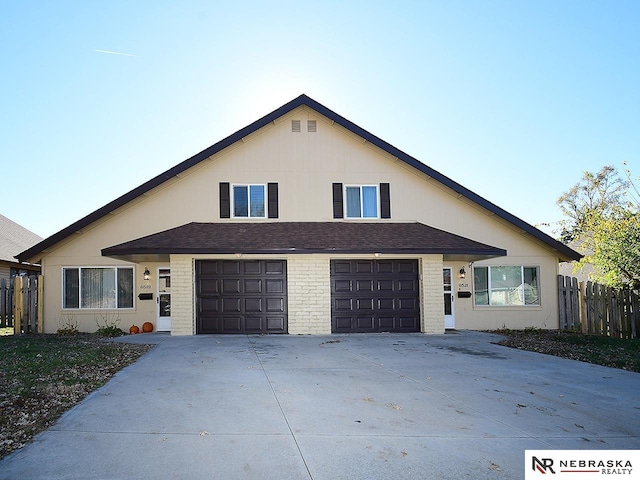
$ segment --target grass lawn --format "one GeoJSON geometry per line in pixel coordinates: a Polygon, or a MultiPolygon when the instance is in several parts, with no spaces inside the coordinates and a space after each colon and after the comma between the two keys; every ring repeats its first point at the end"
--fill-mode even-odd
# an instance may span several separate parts
{"type": "Polygon", "coordinates": [[[51,335],[0,336],[0,458],[24,445],[37,433],[51,426],[62,413],[80,401],[89,393],[106,383],[115,373],[135,361],[152,347],[148,345],[136,345],[106,342],[94,335],[82,335],[62,337],[51,335]]]}

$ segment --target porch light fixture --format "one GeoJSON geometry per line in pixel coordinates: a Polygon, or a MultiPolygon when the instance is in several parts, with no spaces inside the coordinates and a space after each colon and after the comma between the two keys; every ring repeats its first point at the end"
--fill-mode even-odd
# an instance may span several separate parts
{"type": "Polygon", "coordinates": [[[145,267],[145,269],[143,273],[143,278],[148,281],[150,278],[150,272],[148,268],[149,267],[145,267]]]}
{"type": "Polygon", "coordinates": [[[466,276],[466,272],[464,267],[462,267],[459,271],[459,275],[457,276],[461,279],[464,279],[466,276]]]}
{"type": "Polygon", "coordinates": [[[374,252],[374,257],[379,258],[381,255],[381,253],[377,252],[375,254],[374,252]]]}
{"type": "Polygon", "coordinates": [[[235,255],[237,258],[241,258],[243,254],[241,253],[235,253],[235,255]]]}

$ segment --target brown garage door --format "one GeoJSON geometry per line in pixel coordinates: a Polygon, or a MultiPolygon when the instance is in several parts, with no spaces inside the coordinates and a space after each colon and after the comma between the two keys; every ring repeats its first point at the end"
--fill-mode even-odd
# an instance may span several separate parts
{"type": "Polygon", "coordinates": [[[332,260],[331,265],[332,325],[332,333],[367,332],[420,332],[418,264],[417,260],[332,260]]]}
{"type": "Polygon", "coordinates": [[[197,307],[196,334],[242,333],[287,333],[287,305],[286,260],[255,260],[237,261],[215,260],[196,261],[196,285],[197,307]]]}

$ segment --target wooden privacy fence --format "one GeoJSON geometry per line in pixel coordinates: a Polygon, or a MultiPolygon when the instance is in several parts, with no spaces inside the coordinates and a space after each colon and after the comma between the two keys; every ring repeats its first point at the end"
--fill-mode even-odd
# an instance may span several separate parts
{"type": "Polygon", "coordinates": [[[5,279],[0,280],[0,328],[12,327],[15,334],[24,333],[42,333],[42,322],[38,320],[42,318],[39,299],[42,298],[42,290],[43,284],[41,275],[34,275],[30,276],[17,276],[8,281],[5,279]]]}
{"type": "Polygon", "coordinates": [[[622,338],[640,338],[640,304],[638,292],[628,289],[615,289],[591,282],[578,282],[577,278],[559,275],[558,282],[560,330],[576,330],[588,334],[594,334],[622,338]]]}

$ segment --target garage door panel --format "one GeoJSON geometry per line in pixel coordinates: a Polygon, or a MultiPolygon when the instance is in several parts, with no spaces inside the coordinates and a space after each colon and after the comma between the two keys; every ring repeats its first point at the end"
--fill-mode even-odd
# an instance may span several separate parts
{"type": "Polygon", "coordinates": [[[265,275],[286,275],[285,267],[286,269],[286,262],[282,261],[264,261],[264,267],[265,275]]]}
{"type": "Polygon", "coordinates": [[[398,325],[400,329],[412,330],[416,325],[416,321],[414,316],[407,317],[403,317],[402,316],[398,317],[398,325]]]}
{"type": "Polygon", "coordinates": [[[393,273],[394,271],[394,262],[392,261],[387,261],[381,260],[375,263],[375,271],[378,273],[393,273]]]}
{"type": "Polygon", "coordinates": [[[260,298],[244,298],[244,311],[248,313],[254,313],[258,312],[258,313],[262,312],[264,307],[263,304],[263,300],[260,298]]]}
{"type": "Polygon", "coordinates": [[[220,331],[222,322],[222,317],[206,317],[200,316],[197,323],[198,333],[216,333],[220,331]]]}
{"type": "Polygon", "coordinates": [[[378,300],[378,304],[377,306],[378,310],[394,310],[395,306],[395,299],[393,298],[379,298],[378,300]]]}
{"type": "Polygon", "coordinates": [[[333,333],[362,332],[414,332],[420,330],[418,263],[418,260],[402,260],[387,259],[383,260],[331,260],[332,329],[333,333]]]}
{"type": "Polygon", "coordinates": [[[221,294],[225,295],[232,294],[237,294],[241,293],[241,286],[240,279],[235,278],[233,279],[222,279],[221,283],[222,287],[221,294]]]}
{"type": "Polygon", "coordinates": [[[284,312],[286,307],[285,302],[283,298],[266,298],[266,312],[284,312]]]}
{"type": "Polygon", "coordinates": [[[360,311],[364,310],[369,311],[373,310],[374,303],[374,299],[373,298],[369,298],[361,299],[363,298],[359,298],[357,299],[356,300],[356,308],[359,312],[360,311]]]}
{"type": "Polygon", "coordinates": [[[285,284],[284,280],[280,279],[265,279],[266,289],[266,293],[270,294],[275,293],[281,294],[285,293],[285,284]]]}
{"type": "Polygon", "coordinates": [[[263,285],[263,281],[260,279],[244,279],[244,293],[249,294],[262,293],[263,285]]]}
{"type": "Polygon", "coordinates": [[[239,275],[241,270],[240,262],[236,261],[223,261],[221,264],[221,275],[239,275]]]}
{"type": "Polygon", "coordinates": [[[335,283],[335,291],[338,292],[351,292],[352,290],[352,282],[349,280],[336,280],[335,283]]]}
{"type": "Polygon", "coordinates": [[[397,261],[397,273],[417,274],[418,270],[418,265],[417,261],[407,260],[402,261],[397,261]]]}
{"type": "Polygon", "coordinates": [[[398,280],[397,285],[397,290],[400,291],[404,291],[413,292],[417,291],[417,281],[413,280],[398,280]]]}
{"type": "Polygon", "coordinates": [[[374,266],[372,262],[370,261],[356,261],[355,266],[355,273],[362,274],[373,273],[374,266]]]}
{"type": "Polygon", "coordinates": [[[286,329],[286,318],[283,316],[270,316],[266,317],[266,327],[267,331],[272,332],[282,331],[282,330],[286,329]]]}
{"type": "Polygon", "coordinates": [[[200,298],[198,304],[198,310],[200,314],[208,315],[209,314],[215,314],[220,312],[220,298],[200,298]]]}
{"type": "Polygon", "coordinates": [[[263,318],[259,316],[258,317],[246,316],[245,319],[245,326],[244,333],[261,333],[264,329],[264,325],[263,318]]]}
{"type": "Polygon", "coordinates": [[[372,280],[367,279],[365,280],[357,280],[356,283],[356,291],[361,292],[373,292],[374,290],[374,281],[372,280]]]}
{"type": "Polygon", "coordinates": [[[378,316],[378,331],[384,332],[388,332],[393,330],[394,328],[394,318],[393,316],[389,317],[384,316],[380,316],[379,318],[378,316]]]}
{"type": "Polygon", "coordinates": [[[337,331],[351,331],[352,329],[351,323],[352,321],[352,316],[344,317],[337,316],[332,318],[335,323],[337,331]]]}
{"type": "Polygon", "coordinates": [[[356,319],[356,329],[360,331],[374,331],[375,327],[375,318],[372,316],[357,316],[356,319]]]}
{"type": "Polygon", "coordinates": [[[204,291],[208,295],[212,295],[212,294],[216,295],[220,293],[220,281],[217,279],[204,278],[198,283],[197,294],[202,295],[204,291]]]}
{"type": "Polygon", "coordinates": [[[287,333],[287,305],[286,260],[241,260],[237,261],[225,260],[196,260],[196,284],[197,306],[196,333],[287,333]]]}
{"type": "Polygon", "coordinates": [[[337,274],[347,273],[351,273],[352,263],[349,261],[334,260],[332,263],[332,267],[337,274]]]}
{"type": "Polygon", "coordinates": [[[202,276],[206,276],[210,275],[215,276],[219,275],[221,273],[220,266],[219,262],[198,262],[196,269],[197,275],[202,276]]]}
{"type": "Polygon", "coordinates": [[[222,327],[224,331],[237,333],[241,333],[242,329],[242,321],[241,317],[237,316],[222,316],[222,327]]]}
{"type": "Polygon", "coordinates": [[[222,307],[221,309],[221,313],[237,313],[241,312],[241,298],[235,298],[225,297],[221,299],[221,303],[222,307]]]}
{"type": "Polygon", "coordinates": [[[243,261],[238,263],[240,263],[242,267],[242,271],[244,275],[262,275],[262,262],[258,261],[243,261]]]}
{"type": "Polygon", "coordinates": [[[398,301],[398,309],[401,310],[409,310],[414,311],[417,307],[417,303],[416,299],[412,298],[399,298],[398,301]]]}
{"type": "Polygon", "coordinates": [[[334,309],[337,311],[352,311],[352,307],[353,299],[349,298],[338,298],[334,300],[334,309]]]}

